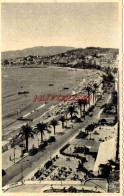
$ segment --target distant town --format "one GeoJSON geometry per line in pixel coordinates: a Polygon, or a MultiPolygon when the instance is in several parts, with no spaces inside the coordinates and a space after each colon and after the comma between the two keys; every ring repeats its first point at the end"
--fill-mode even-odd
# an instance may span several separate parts
{"type": "Polygon", "coordinates": [[[5,67],[9,66],[14,67],[12,66],[27,67],[35,67],[50,66],[66,67],[77,68],[81,68],[85,69],[90,68],[105,69],[108,65],[112,67],[113,68],[117,68],[118,63],[117,60],[115,65],[115,60],[116,60],[119,53],[119,51],[118,49],[90,47],[89,47],[85,49],[75,49],[68,51],[67,52],[54,55],[46,56],[39,56],[41,55],[35,56],[31,55],[24,57],[18,57],[14,59],[6,59],[2,60],[2,66],[5,67]]]}

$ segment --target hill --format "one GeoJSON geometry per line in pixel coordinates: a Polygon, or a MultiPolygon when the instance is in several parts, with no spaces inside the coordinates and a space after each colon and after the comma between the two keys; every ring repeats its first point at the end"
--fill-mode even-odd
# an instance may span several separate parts
{"type": "Polygon", "coordinates": [[[59,46],[50,46],[46,47],[42,46],[38,46],[38,47],[29,48],[21,50],[11,51],[2,52],[1,55],[2,60],[7,59],[14,59],[18,57],[25,57],[30,55],[37,56],[39,55],[40,56],[57,55],[56,54],[67,52],[66,51],[74,49],[73,47],[59,46]]]}

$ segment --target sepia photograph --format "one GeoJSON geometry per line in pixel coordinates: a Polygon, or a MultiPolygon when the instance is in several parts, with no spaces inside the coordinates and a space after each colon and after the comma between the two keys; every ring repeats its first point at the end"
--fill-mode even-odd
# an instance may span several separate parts
{"type": "Polygon", "coordinates": [[[2,185],[1,190],[3,194],[8,193],[14,194],[19,193],[38,193],[42,194],[47,193],[68,193],[66,194],[74,193],[78,194],[99,193],[115,195],[117,193],[122,196],[122,98],[122,61],[121,57],[122,53],[120,12],[122,12],[121,1],[110,1],[103,2],[99,0],[95,2],[91,1],[73,2],[25,2],[21,3],[17,2],[2,2],[1,5],[1,140],[2,147],[1,150],[2,164],[1,168],[2,176],[2,185]]]}

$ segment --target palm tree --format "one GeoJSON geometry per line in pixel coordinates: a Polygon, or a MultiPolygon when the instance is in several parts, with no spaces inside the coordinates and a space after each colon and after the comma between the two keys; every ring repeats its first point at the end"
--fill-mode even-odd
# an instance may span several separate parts
{"type": "Polygon", "coordinates": [[[93,83],[95,84],[93,85],[95,90],[93,92],[93,104],[94,102],[94,97],[96,101],[96,95],[95,97],[96,91],[96,90],[98,87],[97,83],[93,83]]]}
{"type": "Polygon", "coordinates": [[[71,121],[72,123],[73,113],[77,113],[76,109],[75,111],[75,106],[69,106],[68,111],[70,113],[71,117],[71,121]]]}
{"type": "Polygon", "coordinates": [[[109,74],[111,73],[111,69],[110,66],[106,67],[105,66],[105,71],[108,75],[109,74]]]}
{"type": "Polygon", "coordinates": [[[109,177],[110,172],[112,171],[112,167],[111,167],[110,163],[106,163],[108,164],[101,164],[100,163],[99,168],[103,177],[108,179],[109,177]]]}
{"type": "Polygon", "coordinates": [[[114,77],[110,72],[109,74],[101,76],[103,77],[103,81],[102,82],[103,84],[107,84],[108,86],[112,83],[110,82],[115,82],[114,77]]]}
{"type": "Polygon", "coordinates": [[[93,92],[93,105],[96,99],[95,98],[95,90],[91,91],[93,92]]]}
{"type": "Polygon", "coordinates": [[[106,75],[102,75],[102,82],[104,86],[107,80],[107,76],[106,75]]]}
{"type": "Polygon", "coordinates": [[[62,122],[62,127],[64,130],[64,123],[66,120],[64,116],[61,116],[59,120],[62,122]]]}
{"type": "Polygon", "coordinates": [[[55,128],[58,124],[58,121],[54,119],[52,120],[51,121],[50,125],[52,125],[54,129],[54,136],[55,134],[55,128]]]}
{"type": "Polygon", "coordinates": [[[110,73],[108,75],[108,80],[109,86],[111,82],[115,82],[114,76],[110,73]]]}
{"type": "Polygon", "coordinates": [[[42,123],[44,122],[40,123],[37,124],[35,129],[37,133],[40,132],[41,136],[41,144],[43,141],[43,137],[45,129],[47,131],[48,131],[47,127],[48,127],[47,123],[42,123]]]}
{"type": "Polygon", "coordinates": [[[87,101],[86,100],[82,100],[82,103],[84,107],[84,118],[85,120],[85,115],[86,109],[85,108],[87,104],[87,101]]]}
{"type": "MultiPolygon", "coordinates": [[[[95,126],[94,124],[89,124],[85,129],[85,133],[86,131],[88,135],[90,131],[91,132],[94,130],[95,126]]],[[[91,133],[90,135],[90,140],[91,138],[91,133]]]]}
{"type": "Polygon", "coordinates": [[[23,125],[20,130],[19,135],[18,133],[17,138],[18,136],[25,137],[26,143],[26,152],[28,152],[28,140],[31,136],[33,139],[34,132],[33,132],[31,127],[27,124],[28,125],[23,125]]]}
{"type": "MultiPolygon", "coordinates": [[[[88,93],[88,98],[89,100],[91,89],[93,89],[89,86],[87,86],[86,89],[88,93]]],[[[90,101],[88,101],[89,105],[90,107],[90,101]]]]}
{"type": "Polygon", "coordinates": [[[84,100],[80,99],[78,100],[78,104],[80,108],[80,119],[82,116],[82,107],[83,101],[84,100]]]}

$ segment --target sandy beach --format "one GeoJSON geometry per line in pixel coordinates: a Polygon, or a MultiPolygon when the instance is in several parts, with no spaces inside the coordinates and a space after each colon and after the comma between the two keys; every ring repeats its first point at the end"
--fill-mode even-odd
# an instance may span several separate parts
{"type": "MultiPolygon", "coordinates": [[[[22,97],[23,98],[19,97],[19,103],[22,102],[22,101],[25,102],[20,104],[21,106],[21,113],[17,115],[16,112],[11,116],[4,115],[4,100],[3,103],[3,132],[2,136],[3,140],[8,140],[8,138],[12,138],[17,132],[17,129],[21,127],[22,125],[27,123],[27,121],[22,121],[16,120],[21,117],[27,118],[32,120],[34,121],[33,122],[28,122],[32,125],[36,122],[39,120],[43,120],[42,118],[45,113],[49,110],[49,113],[51,109],[50,109],[53,105],[57,105],[59,103],[56,101],[50,102],[50,101],[46,104],[43,102],[37,102],[39,101],[33,102],[34,94],[32,95],[33,92],[31,92],[31,95],[27,95],[27,97],[26,98],[23,94],[22,97]],[[25,104],[26,109],[23,111],[24,104],[25,104]],[[23,100],[21,101],[20,99],[21,99],[23,100]]],[[[91,71],[89,70],[79,70],[75,71],[75,69],[67,68],[65,68],[66,76],[68,74],[72,76],[73,73],[73,76],[70,81],[69,76],[64,82],[63,80],[63,76],[61,76],[61,84],[56,82],[51,77],[51,80],[53,80],[53,84],[55,82],[55,85],[51,88],[47,86],[48,90],[42,92],[46,92],[45,96],[46,95],[51,92],[54,94],[55,94],[54,88],[55,89],[56,87],[56,94],[57,94],[61,93],[62,95],[72,94],[73,91],[77,93],[81,92],[83,94],[87,94],[87,92],[83,90],[88,84],[89,82],[89,80],[87,84],[87,78],[85,78],[84,73],[85,71],[86,73],[85,74],[89,72],[88,76],[88,78],[90,73],[91,75],[90,83],[91,82],[92,82],[94,75],[98,75],[99,77],[99,82],[101,73],[98,71],[94,72],[96,73],[91,73],[91,71]],[[68,86],[70,88],[67,90],[63,90],[62,87],[64,86],[68,86]],[[73,79],[75,80],[75,84],[73,86],[72,83],[71,83],[73,79]],[[65,84],[65,81],[67,81],[67,84],[65,84]],[[79,73],[82,72],[82,75],[79,73]],[[53,88],[53,92],[52,90],[53,88]]],[[[54,70],[58,70],[58,73],[61,74],[61,68],[55,68],[52,67],[45,69],[45,72],[47,69],[51,71],[51,69],[54,70]]],[[[41,86],[37,87],[37,93],[35,93],[39,95],[44,93],[41,93],[40,92],[40,87],[41,86]]],[[[13,104],[10,109],[16,106],[16,103],[13,104]]],[[[6,92],[4,93],[3,91],[3,97],[5,97],[6,92]]],[[[9,98],[8,96],[5,100],[5,104],[6,103],[6,99],[10,99],[9,98]]],[[[32,84],[31,87],[32,89],[32,84]]]]}

